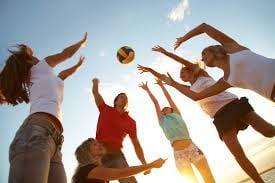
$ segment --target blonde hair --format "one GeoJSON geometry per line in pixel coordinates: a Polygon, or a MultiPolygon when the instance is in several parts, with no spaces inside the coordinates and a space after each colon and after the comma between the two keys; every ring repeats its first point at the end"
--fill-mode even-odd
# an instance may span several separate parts
{"type": "Polygon", "coordinates": [[[78,165],[76,169],[73,177],[72,178],[72,183],[78,182],[77,181],[77,173],[78,173],[80,168],[84,166],[89,164],[100,165],[101,163],[101,157],[96,157],[92,155],[90,150],[91,148],[91,144],[96,141],[96,140],[92,138],[89,138],[83,142],[82,143],[82,144],[78,146],[75,152],[76,160],[77,158],[78,165]]]}
{"type": "Polygon", "coordinates": [[[197,61],[194,68],[184,66],[183,64],[182,69],[186,71],[191,72],[192,75],[196,78],[198,78],[200,76],[209,76],[205,74],[207,72],[203,72],[205,67],[204,63],[200,61],[197,61]]]}
{"type": "Polygon", "coordinates": [[[79,166],[83,166],[89,164],[93,164],[97,165],[101,164],[100,157],[96,157],[92,155],[90,149],[92,148],[90,147],[93,142],[95,142],[95,139],[91,138],[89,138],[83,142],[82,143],[82,144],[78,146],[75,152],[75,155],[78,162],[79,166]]]}
{"type": "Polygon", "coordinates": [[[211,45],[213,46],[209,46],[205,48],[202,52],[202,53],[206,51],[207,51],[211,52],[214,56],[214,57],[216,60],[220,60],[226,58],[227,54],[226,50],[225,50],[224,46],[220,45],[211,45]]]}

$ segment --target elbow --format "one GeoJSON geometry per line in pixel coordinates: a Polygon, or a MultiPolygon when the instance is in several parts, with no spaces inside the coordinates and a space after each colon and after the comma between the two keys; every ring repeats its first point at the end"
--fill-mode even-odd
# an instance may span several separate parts
{"type": "Polygon", "coordinates": [[[205,23],[202,23],[200,26],[201,30],[205,31],[206,30],[208,29],[209,25],[205,23]]]}
{"type": "Polygon", "coordinates": [[[204,24],[203,22],[200,26],[204,28],[205,28],[209,25],[208,24],[204,22],[204,24]]]}

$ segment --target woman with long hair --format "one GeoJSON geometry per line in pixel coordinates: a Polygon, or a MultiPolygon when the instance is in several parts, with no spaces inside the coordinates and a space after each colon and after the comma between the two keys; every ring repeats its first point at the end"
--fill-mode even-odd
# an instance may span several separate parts
{"type": "Polygon", "coordinates": [[[174,155],[176,166],[178,170],[183,177],[190,182],[199,182],[195,174],[191,165],[192,163],[198,169],[203,178],[206,183],[214,183],[215,181],[210,169],[206,158],[202,151],[197,147],[190,137],[185,121],[183,120],[180,112],[178,108],[172,99],[170,95],[164,86],[161,80],[157,80],[157,84],[159,85],[163,92],[170,105],[169,107],[165,107],[161,109],[159,103],[148,87],[147,82],[139,85],[142,89],[144,89],[149,96],[155,107],[155,108],[159,122],[159,124],[168,140],[169,140],[174,151],[174,155]]]}
{"type": "Polygon", "coordinates": [[[205,113],[207,113],[211,118],[215,118],[213,122],[218,132],[220,138],[225,144],[236,160],[245,172],[255,181],[261,183],[263,181],[256,169],[246,156],[238,140],[237,135],[240,130],[245,130],[250,125],[257,131],[267,137],[273,137],[275,134],[275,127],[267,122],[256,113],[248,102],[247,98],[243,97],[239,99],[236,95],[228,92],[223,92],[213,96],[200,100],[189,93],[193,93],[198,92],[215,84],[215,80],[203,69],[198,66],[198,64],[194,64],[187,60],[172,53],[167,51],[159,46],[155,46],[152,51],[159,52],[173,59],[184,66],[181,70],[180,75],[181,79],[185,82],[189,82],[192,86],[187,86],[179,83],[174,80],[156,72],[152,69],[147,67],[139,66],[139,69],[144,72],[150,72],[155,76],[163,80],[168,84],[172,86],[185,95],[198,103],[205,113]]]}
{"type": "Polygon", "coordinates": [[[213,27],[207,24],[203,23],[186,34],[182,37],[178,38],[175,44],[175,49],[179,47],[182,43],[200,34],[205,33],[212,38],[219,42],[222,45],[215,45],[207,47],[202,51],[202,61],[209,67],[217,67],[223,70],[224,76],[220,80],[210,87],[198,93],[197,97],[200,99],[215,95],[231,87],[237,87],[251,90],[268,99],[275,102],[275,59],[268,58],[258,54],[245,47],[241,45],[236,41],[227,35],[213,27]]]}
{"type": "Polygon", "coordinates": [[[74,55],[79,48],[86,42],[87,36],[87,32],[83,39],[76,43],[66,48],[61,52],[57,54],[48,56],[44,60],[40,60],[33,55],[33,51],[29,46],[22,44],[17,45],[17,50],[9,50],[11,54],[6,61],[5,65],[0,75],[0,89],[1,93],[0,104],[10,104],[14,106],[24,102],[30,104],[30,113],[17,132],[10,146],[9,153],[10,168],[9,173],[9,183],[26,182],[40,183],[55,182],[66,183],[66,176],[62,161],[61,150],[63,139],[63,124],[61,106],[64,91],[64,80],[75,72],[83,63],[85,57],[81,57],[76,65],[61,72],[56,76],[53,71],[54,67],[74,55]]]}
{"type": "Polygon", "coordinates": [[[92,138],[89,138],[82,143],[82,144],[78,146],[75,152],[76,160],[77,158],[78,165],[72,179],[72,183],[104,183],[110,180],[116,180],[132,176],[139,173],[150,170],[154,168],[160,168],[166,161],[160,158],[150,163],[142,165],[122,168],[107,168],[102,164],[101,160],[106,153],[106,150],[103,144],[92,138]]]}

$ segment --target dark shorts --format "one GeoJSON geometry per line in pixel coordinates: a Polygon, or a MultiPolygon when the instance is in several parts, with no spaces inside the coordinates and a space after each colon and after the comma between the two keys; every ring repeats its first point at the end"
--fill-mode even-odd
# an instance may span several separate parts
{"type": "Polygon", "coordinates": [[[244,130],[250,125],[248,125],[240,120],[242,117],[251,112],[255,110],[252,107],[249,103],[247,98],[246,97],[242,97],[242,98],[234,100],[224,106],[215,114],[213,122],[218,132],[220,138],[222,141],[223,134],[228,131],[235,128],[237,131],[244,130]]]}

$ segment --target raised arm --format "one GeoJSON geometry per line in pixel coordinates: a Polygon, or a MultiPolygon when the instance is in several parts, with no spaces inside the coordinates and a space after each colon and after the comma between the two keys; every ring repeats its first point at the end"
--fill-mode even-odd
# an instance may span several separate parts
{"type": "Polygon", "coordinates": [[[70,46],[66,48],[61,52],[47,57],[45,59],[48,64],[52,67],[54,67],[67,59],[71,57],[78,51],[80,47],[86,43],[87,37],[87,32],[86,32],[83,39],[81,40],[77,43],[70,46]]]}
{"type": "Polygon", "coordinates": [[[143,65],[138,65],[138,67],[137,67],[140,72],[141,70],[141,74],[146,72],[150,72],[152,74],[156,77],[162,80],[163,80],[167,79],[167,76],[163,74],[161,74],[157,72],[151,68],[142,66],[143,65]]]}
{"type": "Polygon", "coordinates": [[[142,172],[150,170],[153,168],[159,168],[167,161],[160,158],[148,164],[138,166],[134,166],[125,168],[107,168],[102,166],[94,168],[94,169],[89,172],[88,177],[90,179],[110,180],[117,180],[119,179],[128,177],[142,172]]]}
{"type": "Polygon", "coordinates": [[[199,100],[212,96],[216,95],[222,92],[231,87],[231,85],[230,85],[222,79],[221,79],[215,83],[215,84],[204,90],[198,93],[195,92],[191,90],[190,91],[190,87],[183,85],[175,81],[168,73],[168,79],[164,80],[163,81],[167,84],[175,88],[180,92],[190,98],[195,101],[199,100]]]}
{"type": "Polygon", "coordinates": [[[156,79],[156,82],[158,83],[155,83],[159,85],[163,92],[170,106],[173,110],[175,112],[179,114],[181,114],[178,108],[171,97],[171,96],[167,90],[164,86],[162,80],[158,79],[156,79]]]}
{"type": "Polygon", "coordinates": [[[98,108],[101,104],[105,103],[103,98],[99,92],[98,86],[99,84],[99,80],[96,78],[94,78],[92,82],[93,82],[92,92],[95,100],[95,102],[98,108]]]}
{"type": "Polygon", "coordinates": [[[171,58],[177,62],[181,64],[186,66],[187,67],[193,68],[197,65],[193,63],[192,63],[189,61],[183,58],[178,56],[179,55],[174,54],[171,52],[169,52],[162,47],[158,45],[154,47],[153,46],[152,51],[153,51],[161,53],[171,58]]]}
{"type": "Polygon", "coordinates": [[[217,41],[224,46],[227,50],[231,50],[232,48],[236,48],[241,47],[236,41],[227,35],[215,28],[205,23],[202,23],[202,24],[193,29],[184,35],[183,37],[177,38],[176,43],[175,41],[174,49],[176,49],[184,42],[194,37],[203,33],[205,33],[212,38],[217,41]]]}
{"type": "Polygon", "coordinates": [[[139,86],[140,87],[146,91],[149,96],[155,107],[156,113],[159,120],[161,117],[161,111],[160,106],[157,100],[150,90],[147,84],[147,81],[146,83],[142,82],[139,86]]]}
{"type": "Polygon", "coordinates": [[[68,69],[64,70],[63,71],[59,73],[58,77],[59,77],[63,80],[64,80],[71,75],[77,71],[78,69],[82,64],[85,58],[86,57],[81,56],[79,59],[78,63],[72,67],[68,69]]]}

